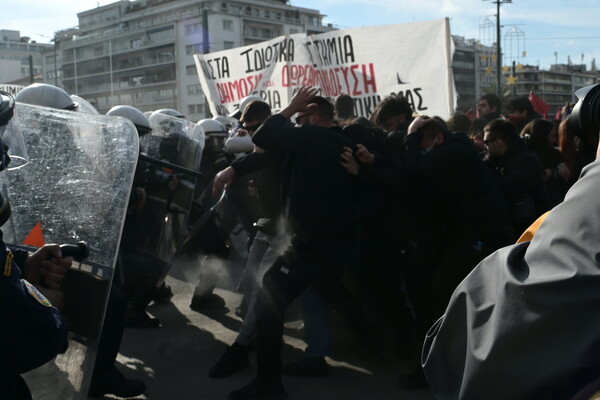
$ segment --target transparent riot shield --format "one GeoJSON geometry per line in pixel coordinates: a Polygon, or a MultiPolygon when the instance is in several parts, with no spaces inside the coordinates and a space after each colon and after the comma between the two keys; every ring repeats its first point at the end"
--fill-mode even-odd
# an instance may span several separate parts
{"type": "Polygon", "coordinates": [[[76,111],[91,114],[99,115],[99,113],[97,109],[90,102],[83,98],[77,95],[72,95],[70,96],[74,103],[75,102],[78,106],[76,111]]]}
{"type": "Polygon", "coordinates": [[[3,193],[8,197],[12,210],[11,219],[2,227],[5,242],[10,246],[34,249],[46,243],[73,244],[85,241],[89,249],[89,258],[81,264],[75,263],[63,288],[65,304],[63,311],[70,326],[69,349],[47,364],[25,375],[34,399],[86,399],[107,302],[139,149],[138,136],[135,127],[127,120],[44,108],[17,103],[16,114],[29,153],[30,163],[19,169],[0,173],[0,183],[3,193]]]}
{"type": "Polygon", "coordinates": [[[148,199],[141,219],[152,222],[145,231],[146,239],[140,248],[128,250],[123,256],[126,270],[134,270],[135,266],[152,265],[161,270],[155,284],[160,285],[166,276],[173,260],[180,250],[185,235],[197,179],[200,175],[199,169],[205,144],[205,135],[203,129],[196,124],[186,120],[155,112],[148,118],[153,131],[141,138],[142,159],[150,164],[153,172],[151,182],[146,189],[148,199]]]}

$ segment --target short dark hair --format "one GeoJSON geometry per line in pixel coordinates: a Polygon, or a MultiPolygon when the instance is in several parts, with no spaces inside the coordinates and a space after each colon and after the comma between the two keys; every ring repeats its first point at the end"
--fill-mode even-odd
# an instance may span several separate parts
{"type": "Polygon", "coordinates": [[[462,132],[467,135],[469,134],[471,130],[472,122],[470,118],[465,114],[461,112],[456,112],[447,122],[448,130],[455,132],[462,132]]]}
{"type": "Polygon", "coordinates": [[[338,118],[345,120],[354,116],[354,101],[350,95],[344,94],[340,94],[335,100],[335,110],[337,114],[338,118]]]}
{"type": "Polygon", "coordinates": [[[499,138],[503,140],[507,143],[512,143],[518,136],[517,130],[514,124],[508,120],[500,119],[495,119],[487,124],[484,129],[489,131],[491,135],[495,138],[499,138]]]}
{"type": "Polygon", "coordinates": [[[498,112],[500,112],[502,108],[502,102],[500,98],[496,94],[490,93],[488,93],[480,97],[479,101],[484,100],[487,102],[490,107],[496,107],[498,112]]]}
{"type": "Polygon", "coordinates": [[[334,107],[330,101],[325,98],[321,96],[314,96],[309,102],[309,104],[316,104],[317,108],[316,107],[317,112],[320,116],[325,118],[329,121],[334,121],[334,107]]]}
{"type": "Polygon", "coordinates": [[[390,118],[400,115],[404,115],[407,121],[410,121],[412,117],[413,111],[409,103],[405,97],[394,95],[390,95],[383,99],[383,100],[376,108],[371,119],[377,126],[381,126],[390,118]]]}
{"type": "Polygon", "coordinates": [[[271,115],[271,108],[267,102],[255,100],[247,104],[243,111],[240,121],[241,123],[258,120],[259,121],[263,121],[271,115]]]}
{"type": "Polygon", "coordinates": [[[533,106],[530,100],[526,97],[520,97],[512,100],[510,102],[507,108],[508,112],[512,112],[516,111],[520,112],[524,110],[527,111],[527,115],[531,115],[533,112],[533,106]]]}

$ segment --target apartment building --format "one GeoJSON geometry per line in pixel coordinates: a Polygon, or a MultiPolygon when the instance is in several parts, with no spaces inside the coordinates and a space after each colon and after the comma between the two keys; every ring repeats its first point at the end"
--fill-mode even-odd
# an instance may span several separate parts
{"type": "Polygon", "coordinates": [[[29,37],[21,36],[20,31],[0,29],[0,84],[28,84],[32,81],[40,81],[43,65],[42,53],[47,49],[53,49],[52,44],[41,44],[31,40],[29,37]]]}
{"type": "Polygon", "coordinates": [[[56,47],[45,52],[44,63],[47,83],[55,84],[53,77],[59,77],[59,86],[90,101],[102,114],[116,104],[131,104],[144,111],[166,108],[176,108],[191,120],[198,120],[210,115],[199,81],[192,54],[219,51],[271,39],[281,35],[305,32],[310,34],[324,32],[334,28],[322,24],[323,15],[316,10],[291,6],[286,1],[264,0],[201,1],[185,0],[122,0],[78,14],[79,27],[55,33],[56,47]]]}

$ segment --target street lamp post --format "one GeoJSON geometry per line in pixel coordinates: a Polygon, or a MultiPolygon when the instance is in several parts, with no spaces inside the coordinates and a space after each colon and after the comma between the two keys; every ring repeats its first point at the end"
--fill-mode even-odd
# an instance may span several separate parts
{"type": "MultiPolygon", "coordinates": [[[[512,0],[490,0],[497,6],[496,19],[496,47],[497,55],[496,59],[497,63],[497,96],[501,97],[502,59],[501,47],[500,40],[501,36],[500,13],[500,5],[503,3],[512,3],[512,0]]],[[[485,0],[483,1],[489,1],[485,0]]]]}

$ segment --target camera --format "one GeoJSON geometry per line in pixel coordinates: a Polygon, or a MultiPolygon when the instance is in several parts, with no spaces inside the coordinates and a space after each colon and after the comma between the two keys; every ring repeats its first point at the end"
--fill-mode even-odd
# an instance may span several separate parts
{"type": "Polygon", "coordinates": [[[580,88],[575,94],[579,100],[573,109],[569,118],[568,123],[569,127],[582,139],[596,148],[598,144],[598,137],[600,129],[600,84],[580,88]]]}

